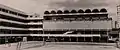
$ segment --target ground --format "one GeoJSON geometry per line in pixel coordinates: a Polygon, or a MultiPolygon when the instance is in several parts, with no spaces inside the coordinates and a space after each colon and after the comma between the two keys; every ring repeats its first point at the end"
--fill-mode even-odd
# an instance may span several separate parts
{"type": "MultiPolygon", "coordinates": [[[[76,45],[70,44],[55,44],[57,45],[53,44],[47,44],[44,46],[39,47],[39,46],[31,48],[25,49],[21,49],[24,50],[120,50],[120,49],[119,49],[114,46],[109,46],[111,45],[106,46],[100,45],[78,45],[74,44],[76,45]]],[[[16,50],[16,46],[18,46],[16,44],[18,43],[12,43],[12,45],[13,46],[9,47],[6,45],[0,45],[0,50],[16,50]]]]}
{"type": "Polygon", "coordinates": [[[100,50],[118,50],[120,49],[110,46],[91,46],[83,45],[85,46],[81,45],[47,45],[49,46],[45,46],[37,48],[25,49],[26,50],[97,50],[95,49],[100,50]]]}

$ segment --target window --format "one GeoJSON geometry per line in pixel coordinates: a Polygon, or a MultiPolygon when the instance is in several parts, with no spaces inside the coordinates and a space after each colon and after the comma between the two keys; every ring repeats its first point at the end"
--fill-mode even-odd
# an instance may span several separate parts
{"type": "Polygon", "coordinates": [[[5,9],[2,9],[3,12],[5,12],[5,9]]]}
{"type": "Polygon", "coordinates": [[[99,19],[99,17],[92,17],[92,19],[99,19]]]}
{"type": "Polygon", "coordinates": [[[45,20],[51,20],[51,18],[49,17],[45,17],[45,20]]]}
{"type": "Polygon", "coordinates": [[[11,14],[17,15],[17,13],[12,11],[9,11],[10,15],[11,14]]]}
{"type": "Polygon", "coordinates": [[[6,13],[8,13],[8,10],[5,10],[6,13]]]}
{"type": "Polygon", "coordinates": [[[70,20],[75,20],[75,18],[70,18],[70,20]]]}
{"type": "Polygon", "coordinates": [[[77,18],[77,20],[82,20],[84,18],[77,18]]]}
{"type": "Polygon", "coordinates": [[[100,19],[104,19],[108,17],[106,17],[100,17],[100,19]]]}
{"type": "Polygon", "coordinates": [[[90,19],[90,17],[86,17],[85,19],[90,19]]]}
{"type": "Polygon", "coordinates": [[[70,20],[70,18],[64,18],[64,20],[70,20]]]}
{"type": "Polygon", "coordinates": [[[2,11],[8,13],[8,10],[4,9],[1,9],[2,11]]]}
{"type": "Polygon", "coordinates": [[[30,17],[32,17],[31,15],[30,17]]]}
{"type": "Polygon", "coordinates": [[[2,9],[3,8],[0,8],[0,12],[2,9]]]}
{"type": "Polygon", "coordinates": [[[17,15],[17,13],[15,12],[11,12],[15,15],[17,15]]]}
{"type": "Polygon", "coordinates": [[[52,17],[52,20],[56,21],[57,20],[56,17],[52,17]]]}

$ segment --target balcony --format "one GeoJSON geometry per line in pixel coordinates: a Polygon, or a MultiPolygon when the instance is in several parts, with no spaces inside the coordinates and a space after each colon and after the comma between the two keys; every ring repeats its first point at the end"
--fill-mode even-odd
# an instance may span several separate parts
{"type": "Polygon", "coordinates": [[[35,22],[26,23],[15,21],[3,19],[0,18],[0,21],[12,23],[25,25],[42,25],[44,23],[40,22],[34,23],[35,22]]]}
{"type": "Polygon", "coordinates": [[[75,13],[63,14],[46,14],[43,16],[52,16],[63,15],[88,15],[99,14],[109,14],[105,12],[106,13],[75,13]]]}
{"type": "Polygon", "coordinates": [[[0,34],[0,36],[30,36],[30,34],[0,34]]]}
{"type": "Polygon", "coordinates": [[[9,16],[16,18],[29,20],[35,20],[44,19],[42,18],[37,18],[39,17],[35,18],[27,18],[20,16],[15,15],[8,13],[0,11],[0,15],[1,14],[9,16]]]}
{"type": "Polygon", "coordinates": [[[12,27],[0,26],[0,29],[4,29],[15,30],[29,30],[33,31],[40,30],[44,30],[41,28],[18,28],[12,27]]]}
{"type": "Polygon", "coordinates": [[[90,35],[92,34],[79,35],[74,35],[76,34],[69,35],[57,34],[0,34],[0,36],[48,36],[61,37],[92,37],[96,36],[97,37],[101,37],[100,34],[94,34],[90,35]]]}
{"type": "Polygon", "coordinates": [[[0,11],[0,15],[1,14],[9,16],[16,18],[25,19],[24,17],[19,16],[11,14],[4,12],[0,11]]]}
{"type": "Polygon", "coordinates": [[[43,30],[43,28],[30,28],[27,30],[38,31],[36,30],[40,31],[38,30],[43,30]]]}
{"type": "Polygon", "coordinates": [[[3,19],[0,18],[0,21],[12,23],[21,24],[26,24],[24,23],[15,21],[3,19]]]}
{"type": "Polygon", "coordinates": [[[44,23],[40,22],[34,23],[35,22],[26,23],[29,25],[42,25],[44,23]]]}
{"type": "Polygon", "coordinates": [[[44,18],[36,17],[38,18],[33,18],[29,17],[25,19],[30,20],[42,20],[44,18]]]}
{"type": "Polygon", "coordinates": [[[0,26],[0,29],[4,29],[15,30],[28,30],[24,28],[19,28],[11,27],[0,26]]]}
{"type": "Polygon", "coordinates": [[[92,36],[100,37],[102,35],[98,34],[79,34],[81,35],[73,34],[69,34],[71,35],[67,34],[68,35],[61,34],[30,34],[30,36],[48,36],[61,37],[94,37],[92,36]]]}
{"type": "Polygon", "coordinates": [[[112,29],[112,22],[110,19],[109,21],[105,20],[103,21],[44,21],[43,24],[43,29],[46,30],[61,30],[66,29],[70,30],[77,29],[112,29]]]}

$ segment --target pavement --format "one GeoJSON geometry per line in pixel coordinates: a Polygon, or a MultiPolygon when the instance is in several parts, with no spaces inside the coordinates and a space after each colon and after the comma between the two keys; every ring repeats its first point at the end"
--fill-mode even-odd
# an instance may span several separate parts
{"type": "MultiPolygon", "coordinates": [[[[46,45],[42,46],[31,47],[32,48],[22,49],[22,50],[120,50],[119,48],[117,48],[114,46],[113,45],[116,45],[112,43],[107,43],[107,45],[103,45],[102,43],[99,43],[98,45],[96,45],[97,43],[94,44],[88,44],[88,43],[85,44],[85,43],[75,43],[73,42],[74,43],[62,42],[62,43],[54,43],[54,42],[53,43],[47,42],[46,45]],[[99,44],[101,44],[100,46],[99,44]],[[88,45],[87,44],[88,44],[88,45]]],[[[0,45],[0,50],[16,50],[17,43],[11,43],[11,47],[8,47],[8,45],[4,45],[4,44],[0,45]]],[[[30,45],[33,45],[33,44],[30,44],[30,45]]],[[[29,46],[29,45],[28,45],[29,46]]]]}
{"type": "Polygon", "coordinates": [[[17,43],[11,43],[11,46],[9,48],[8,44],[4,45],[6,44],[1,44],[0,46],[0,50],[16,50],[17,46],[17,43]]]}
{"type": "Polygon", "coordinates": [[[120,50],[120,49],[110,46],[93,46],[81,45],[48,45],[46,46],[34,48],[26,49],[23,50],[120,50]]]}

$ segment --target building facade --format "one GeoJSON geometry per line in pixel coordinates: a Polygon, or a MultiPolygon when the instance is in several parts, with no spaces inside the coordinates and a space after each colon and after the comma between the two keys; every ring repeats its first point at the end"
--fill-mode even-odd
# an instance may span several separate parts
{"type": "Polygon", "coordinates": [[[109,37],[116,38],[116,37],[117,36],[113,37],[111,33],[113,27],[112,23],[113,24],[112,18],[108,17],[108,14],[106,9],[104,8],[99,10],[97,9],[92,9],[94,10],[86,9],[85,11],[81,9],[79,10],[70,10],[72,11],[66,10],[62,11],[60,10],[56,11],[52,10],[51,12],[47,11],[44,12],[45,16],[44,15],[43,26],[44,34],[47,35],[49,36],[45,36],[42,38],[49,39],[54,39],[54,41],[59,42],[109,42],[109,38],[111,38],[109,37]]]}
{"type": "Polygon", "coordinates": [[[23,40],[23,37],[27,37],[27,40],[30,41],[44,41],[61,42],[109,42],[109,39],[118,37],[118,33],[114,34],[114,32],[117,32],[116,29],[113,29],[113,23],[112,18],[108,17],[108,14],[106,9],[104,8],[99,10],[97,9],[90,10],[92,9],[86,9],[85,11],[81,9],[79,10],[62,10],[64,11],[59,10],[55,11],[55,10],[50,11],[46,11],[45,10],[44,15],[42,19],[38,14],[31,14],[29,15],[23,12],[6,6],[2,5],[0,5],[0,43],[5,43],[5,41],[9,41],[10,43],[14,42],[18,42],[23,40]]]}
{"type": "MultiPolygon", "coordinates": [[[[32,38],[30,37],[29,37],[31,33],[32,34],[41,34],[42,32],[42,18],[41,20],[40,16],[36,15],[37,14],[29,15],[23,12],[9,7],[2,5],[0,5],[0,43],[5,43],[3,42],[8,41],[12,43],[12,42],[16,42],[21,41],[23,37],[25,37],[32,38]]],[[[31,37],[33,38],[35,37],[31,37]]],[[[29,40],[31,39],[27,39],[29,40]]]]}

